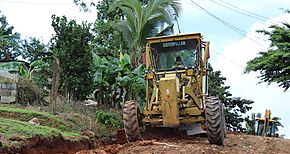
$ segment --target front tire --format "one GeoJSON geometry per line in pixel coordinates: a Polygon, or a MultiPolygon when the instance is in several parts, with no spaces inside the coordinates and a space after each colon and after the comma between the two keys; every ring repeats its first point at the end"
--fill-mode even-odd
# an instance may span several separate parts
{"type": "Polygon", "coordinates": [[[206,119],[206,123],[208,140],[211,144],[222,145],[224,144],[225,130],[224,116],[222,106],[220,100],[216,97],[209,97],[207,98],[206,99],[206,104],[205,102],[206,108],[205,107],[206,119]]]}
{"type": "Polygon", "coordinates": [[[138,118],[137,109],[137,105],[135,101],[126,101],[123,107],[123,122],[126,135],[127,139],[131,142],[135,141],[139,139],[141,139],[141,135],[139,127],[138,118]]]}

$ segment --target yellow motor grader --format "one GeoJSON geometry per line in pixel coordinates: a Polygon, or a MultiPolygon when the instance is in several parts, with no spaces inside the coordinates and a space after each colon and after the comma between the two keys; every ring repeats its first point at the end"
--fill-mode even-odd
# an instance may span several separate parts
{"type": "Polygon", "coordinates": [[[147,39],[146,52],[146,68],[145,72],[146,84],[146,95],[144,111],[139,112],[137,102],[133,101],[128,101],[124,104],[123,111],[123,120],[126,137],[130,141],[134,141],[141,138],[140,128],[148,126],[159,127],[172,127],[187,131],[188,136],[198,133],[207,133],[208,139],[211,144],[223,145],[225,134],[225,120],[223,110],[223,106],[217,97],[207,96],[208,84],[207,70],[209,54],[209,42],[204,42],[200,33],[187,34],[170,36],[155,37],[147,39]]]}
{"type": "Polygon", "coordinates": [[[271,119],[271,112],[270,110],[266,110],[265,112],[265,116],[264,118],[258,117],[256,119],[256,132],[255,132],[257,135],[271,137],[279,137],[279,134],[276,133],[276,121],[271,119]]]}

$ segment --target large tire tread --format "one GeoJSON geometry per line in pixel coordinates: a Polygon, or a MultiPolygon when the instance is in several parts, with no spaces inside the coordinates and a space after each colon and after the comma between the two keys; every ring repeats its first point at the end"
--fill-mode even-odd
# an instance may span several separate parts
{"type": "Polygon", "coordinates": [[[223,111],[221,103],[217,97],[208,97],[206,100],[206,107],[205,111],[207,132],[208,140],[211,144],[222,145],[224,144],[225,131],[224,122],[224,114],[222,113],[223,111]]]}
{"type": "Polygon", "coordinates": [[[127,139],[132,142],[137,140],[141,139],[141,135],[138,122],[137,105],[135,101],[126,101],[123,107],[123,122],[126,135],[127,139]]]}

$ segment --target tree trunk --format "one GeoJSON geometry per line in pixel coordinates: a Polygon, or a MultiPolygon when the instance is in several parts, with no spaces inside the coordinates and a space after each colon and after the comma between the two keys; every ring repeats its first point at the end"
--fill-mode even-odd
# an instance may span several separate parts
{"type": "Polygon", "coordinates": [[[54,64],[53,73],[52,86],[51,90],[50,105],[50,112],[51,114],[55,114],[56,108],[56,104],[58,92],[59,83],[60,73],[60,66],[59,59],[56,57],[54,57],[54,64]]]}

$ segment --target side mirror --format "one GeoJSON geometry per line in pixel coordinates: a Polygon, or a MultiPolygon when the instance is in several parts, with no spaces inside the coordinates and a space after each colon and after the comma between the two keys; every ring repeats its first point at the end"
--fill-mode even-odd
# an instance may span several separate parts
{"type": "Polygon", "coordinates": [[[206,66],[207,62],[207,61],[210,57],[209,44],[209,42],[204,42],[204,46],[205,44],[204,49],[203,61],[203,65],[206,66]]]}

